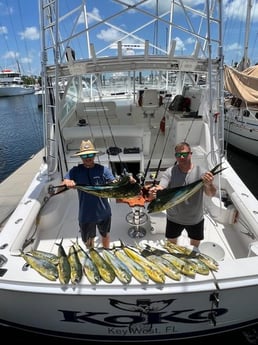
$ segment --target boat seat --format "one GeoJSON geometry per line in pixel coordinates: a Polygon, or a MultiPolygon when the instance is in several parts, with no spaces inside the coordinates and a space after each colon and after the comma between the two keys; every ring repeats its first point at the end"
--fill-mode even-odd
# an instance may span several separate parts
{"type": "Polygon", "coordinates": [[[145,89],[143,93],[142,94],[141,106],[143,110],[146,114],[154,114],[157,109],[159,108],[159,94],[158,90],[154,89],[145,89]]]}
{"type": "Polygon", "coordinates": [[[106,125],[110,124],[112,125],[119,124],[119,119],[116,112],[116,103],[112,101],[106,101],[98,102],[100,101],[96,102],[79,102],[76,107],[76,113],[78,120],[78,122],[83,119],[85,120],[87,124],[93,125],[106,124],[106,125]]]}
{"type": "Polygon", "coordinates": [[[150,130],[131,125],[121,126],[117,126],[113,125],[111,130],[109,126],[83,126],[67,127],[63,128],[62,132],[66,145],[67,151],[74,150],[78,150],[79,145],[80,147],[81,140],[89,139],[93,141],[96,147],[100,148],[103,147],[107,148],[110,147],[115,146],[119,147],[123,150],[128,147],[133,148],[139,148],[139,152],[143,152],[144,155],[148,155],[150,150],[150,141],[151,135],[150,130]],[[113,140],[114,136],[116,139],[114,144],[113,140]]]}

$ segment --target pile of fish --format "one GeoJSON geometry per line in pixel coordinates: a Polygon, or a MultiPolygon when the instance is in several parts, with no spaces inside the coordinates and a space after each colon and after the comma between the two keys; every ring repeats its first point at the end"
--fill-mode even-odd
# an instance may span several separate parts
{"type": "Polygon", "coordinates": [[[156,283],[164,284],[167,277],[179,282],[183,275],[194,279],[196,274],[207,275],[212,271],[217,271],[219,266],[217,261],[205,254],[197,252],[186,247],[176,245],[168,241],[165,242],[158,247],[154,247],[147,244],[142,247],[138,245],[133,247],[125,245],[121,242],[121,246],[110,249],[100,249],[90,248],[88,252],[83,249],[77,241],[70,246],[67,254],[64,249],[61,241],[58,245],[58,255],[38,250],[32,250],[26,253],[22,252],[21,255],[29,266],[35,270],[44,277],[52,281],[58,280],[63,285],[71,283],[75,285],[80,283],[84,275],[91,284],[97,284],[102,280],[107,283],[112,283],[116,278],[123,284],[129,284],[134,277],[139,283],[146,284],[151,280],[156,283]]]}

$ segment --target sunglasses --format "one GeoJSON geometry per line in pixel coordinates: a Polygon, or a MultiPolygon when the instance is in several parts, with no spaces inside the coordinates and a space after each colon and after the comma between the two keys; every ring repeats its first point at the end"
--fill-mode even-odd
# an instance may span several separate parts
{"type": "Polygon", "coordinates": [[[93,153],[89,153],[91,154],[87,154],[81,155],[81,157],[82,159],[93,158],[95,157],[95,154],[93,153]]]}
{"type": "Polygon", "coordinates": [[[181,158],[182,157],[186,158],[190,153],[191,155],[191,152],[176,152],[175,155],[176,158],[181,158]]]}

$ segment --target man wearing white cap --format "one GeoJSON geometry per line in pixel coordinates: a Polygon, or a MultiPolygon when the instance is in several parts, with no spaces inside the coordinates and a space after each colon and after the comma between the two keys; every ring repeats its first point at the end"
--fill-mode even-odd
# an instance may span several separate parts
{"type": "MultiPolygon", "coordinates": [[[[110,242],[111,214],[111,209],[107,198],[101,198],[82,191],[78,190],[79,204],[79,213],[78,217],[82,240],[88,248],[94,247],[94,239],[96,236],[96,228],[98,228],[102,241],[103,248],[109,248],[110,242]]],[[[80,156],[83,163],[73,167],[66,175],[63,182],[68,188],[73,188],[76,184],[83,185],[103,185],[115,181],[115,178],[110,170],[105,166],[95,163],[94,159],[98,152],[90,140],[85,141],[83,140],[80,147],[80,151],[75,154],[75,156],[80,156]]]]}

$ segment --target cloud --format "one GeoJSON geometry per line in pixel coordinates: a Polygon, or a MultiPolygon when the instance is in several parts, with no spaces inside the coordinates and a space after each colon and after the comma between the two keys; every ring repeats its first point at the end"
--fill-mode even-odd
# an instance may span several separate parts
{"type": "MultiPolygon", "coordinates": [[[[224,3],[224,11],[223,13],[225,18],[236,19],[240,21],[241,22],[245,22],[246,20],[246,6],[247,5],[243,6],[244,3],[243,0],[225,0],[224,3]]],[[[258,18],[258,7],[256,6],[252,6],[251,13],[252,16],[252,20],[257,20],[258,18]]],[[[246,0],[246,4],[247,2],[247,0],[246,0]]]]}
{"type": "Polygon", "coordinates": [[[19,53],[13,51],[9,51],[5,54],[4,54],[3,58],[6,59],[15,59],[19,57],[19,53]]]}
{"type": "Polygon", "coordinates": [[[6,26],[0,26],[0,35],[2,35],[3,33],[3,35],[8,33],[8,30],[6,26]]]}
{"type": "Polygon", "coordinates": [[[20,36],[23,41],[25,39],[30,40],[39,40],[40,35],[39,34],[38,29],[35,27],[26,27],[24,31],[19,33],[20,36]]]}
{"type": "Polygon", "coordinates": [[[112,42],[118,40],[124,36],[117,30],[113,28],[110,28],[106,30],[101,30],[99,34],[97,34],[97,38],[98,38],[105,41],[106,42],[112,42]]]}

